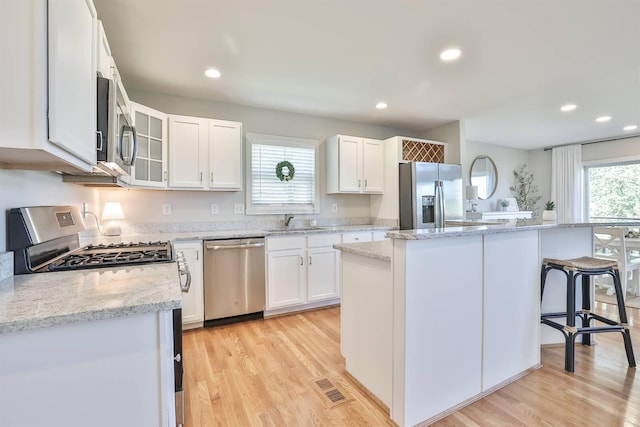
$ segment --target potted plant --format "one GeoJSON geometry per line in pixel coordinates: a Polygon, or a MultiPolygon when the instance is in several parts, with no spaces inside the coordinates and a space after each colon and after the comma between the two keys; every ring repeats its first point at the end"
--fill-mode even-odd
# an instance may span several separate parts
{"type": "Polygon", "coordinates": [[[545,209],[542,213],[542,217],[543,221],[556,221],[557,219],[557,214],[555,210],[555,202],[551,201],[549,201],[545,203],[545,209]]]}
{"type": "Polygon", "coordinates": [[[502,199],[500,202],[501,211],[507,211],[507,209],[510,205],[510,201],[506,199],[502,199]]]}

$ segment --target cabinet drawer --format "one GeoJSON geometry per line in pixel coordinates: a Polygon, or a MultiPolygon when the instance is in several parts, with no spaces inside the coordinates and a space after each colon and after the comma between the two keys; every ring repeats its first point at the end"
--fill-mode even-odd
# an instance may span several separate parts
{"type": "Polygon", "coordinates": [[[330,233],[328,234],[313,234],[307,236],[307,245],[309,248],[314,247],[322,247],[331,246],[335,244],[341,244],[341,235],[338,233],[330,233]]]}
{"type": "Polygon", "coordinates": [[[305,236],[296,236],[294,237],[270,237],[266,239],[266,250],[269,251],[278,250],[301,249],[305,248],[305,236]]]}
{"type": "Polygon", "coordinates": [[[371,231],[363,231],[359,232],[355,232],[343,233],[342,243],[368,242],[370,242],[373,240],[371,231]]]}

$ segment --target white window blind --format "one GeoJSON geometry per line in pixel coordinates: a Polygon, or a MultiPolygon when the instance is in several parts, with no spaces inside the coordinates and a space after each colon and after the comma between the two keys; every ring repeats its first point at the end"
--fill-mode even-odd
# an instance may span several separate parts
{"type": "MultiPolygon", "coordinates": [[[[247,194],[247,213],[312,213],[318,211],[318,186],[316,173],[318,165],[318,141],[294,138],[255,134],[247,134],[250,174],[248,178],[250,188],[247,194]],[[277,164],[283,161],[289,161],[294,166],[294,174],[291,180],[280,180],[276,172],[277,164]]],[[[287,170],[283,170],[285,176],[287,170]]]]}

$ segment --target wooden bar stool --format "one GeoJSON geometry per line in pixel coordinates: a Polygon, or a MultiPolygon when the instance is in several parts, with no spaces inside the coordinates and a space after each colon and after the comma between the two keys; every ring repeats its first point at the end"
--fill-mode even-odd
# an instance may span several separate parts
{"type": "Polygon", "coordinates": [[[566,276],[566,312],[546,313],[541,314],[541,323],[548,325],[562,332],[565,337],[565,371],[574,372],[575,339],[579,335],[583,335],[583,345],[591,345],[591,333],[620,332],[623,337],[628,362],[630,367],[636,367],[622,291],[618,266],[616,260],[608,260],[589,257],[583,257],[565,260],[547,258],[543,260],[541,272],[541,303],[544,291],[547,273],[552,270],[562,271],[566,276]],[[590,295],[591,291],[590,276],[607,275],[612,276],[618,306],[619,322],[601,316],[591,312],[590,295]],[[582,310],[576,313],[575,302],[575,293],[576,283],[579,276],[582,276],[582,310]],[[597,320],[607,325],[604,326],[590,326],[591,320],[597,320]],[[566,318],[566,325],[550,320],[554,318],[566,318]],[[581,318],[581,327],[575,327],[576,317],[581,318]]]}

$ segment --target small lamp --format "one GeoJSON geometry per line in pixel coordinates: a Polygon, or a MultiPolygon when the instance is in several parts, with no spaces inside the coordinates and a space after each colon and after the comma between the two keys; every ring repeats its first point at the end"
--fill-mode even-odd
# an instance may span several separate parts
{"type": "Polygon", "coordinates": [[[476,204],[471,201],[476,200],[477,200],[478,196],[478,186],[471,185],[467,185],[466,188],[466,199],[468,200],[469,204],[468,212],[470,211],[475,212],[476,210],[476,204]]]}
{"type": "Polygon", "coordinates": [[[121,233],[121,228],[119,224],[116,220],[124,219],[125,218],[123,210],[121,204],[118,202],[107,202],[104,207],[101,219],[110,221],[106,226],[104,230],[104,235],[109,236],[119,236],[121,233]]]}

